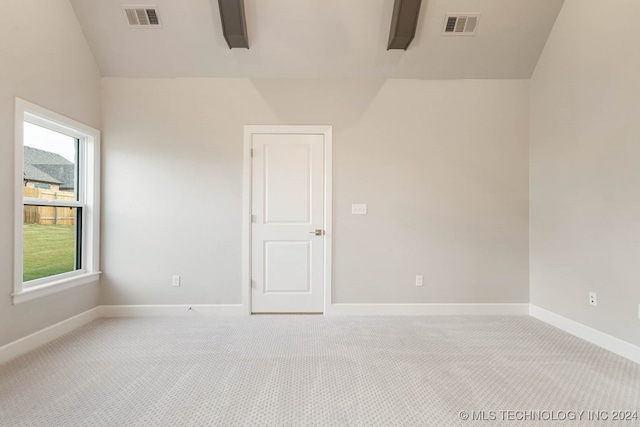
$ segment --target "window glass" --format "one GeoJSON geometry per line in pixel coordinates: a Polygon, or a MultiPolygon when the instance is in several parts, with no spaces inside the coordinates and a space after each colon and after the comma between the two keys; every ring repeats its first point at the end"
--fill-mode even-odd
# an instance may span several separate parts
{"type": "Polygon", "coordinates": [[[80,236],[77,218],[81,209],[66,207],[38,206],[24,206],[23,245],[23,282],[73,271],[80,269],[79,248],[80,236]]]}
{"type": "Polygon", "coordinates": [[[79,201],[78,182],[78,155],[79,141],[75,138],[35,124],[25,121],[23,142],[23,196],[25,200],[23,218],[23,283],[81,269],[81,250],[80,246],[82,231],[77,215],[82,211],[81,207],[69,205],[79,201]],[[54,206],[39,203],[31,199],[38,199],[57,204],[54,206]]]}
{"type": "Polygon", "coordinates": [[[24,126],[24,163],[23,167],[24,191],[24,196],[32,198],[78,200],[77,184],[78,170],[78,140],[74,138],[25,121],[24,126]]]}

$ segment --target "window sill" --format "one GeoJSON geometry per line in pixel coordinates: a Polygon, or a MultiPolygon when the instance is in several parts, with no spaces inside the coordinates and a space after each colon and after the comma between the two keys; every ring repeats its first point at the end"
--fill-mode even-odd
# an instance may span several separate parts
{"type": "Polygon", "coordinates": [[[99,281],[101,272],[93,272],[49,282],[41,285],[29,287],[18,293],[12,293],[13,305],[15,305],[56,293],[79,286],[87,284],[95,283],[99,281]]]}

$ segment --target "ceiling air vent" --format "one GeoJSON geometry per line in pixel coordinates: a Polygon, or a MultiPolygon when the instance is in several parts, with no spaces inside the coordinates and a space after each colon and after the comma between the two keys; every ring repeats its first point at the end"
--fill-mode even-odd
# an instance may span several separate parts
{"type": "Polygon", "coordinates": [[[442,35],[474,35],[477,27],[480,16],[480,14],[447,14],[442,35]]]}
{"type": "Polygon", "coordinates": [[[161,28],[161,24],[159,18],[158,10],[156,6],[123,6],[123,9],[126,15],[129,26],[137,28],[161,28]]]}

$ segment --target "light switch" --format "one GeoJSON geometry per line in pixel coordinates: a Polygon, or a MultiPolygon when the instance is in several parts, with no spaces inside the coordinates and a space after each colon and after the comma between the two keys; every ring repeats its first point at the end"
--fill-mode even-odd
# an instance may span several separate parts
{"type": "Polygon", "coordinates": [[[367,213],[367,205],[365,204],[352,204],[352,214],[355,215],[366,215],[367,213]]]}

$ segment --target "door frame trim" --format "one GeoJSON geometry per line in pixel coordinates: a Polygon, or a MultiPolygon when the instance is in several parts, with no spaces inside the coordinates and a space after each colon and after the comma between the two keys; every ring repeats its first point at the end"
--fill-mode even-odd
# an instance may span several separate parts
{"type": "Polygon", "coordinates": [[[320,134],[324,136],[324,232],[324,315],[330,314],[332,298],[332,167],[332,126],[328,125],[244,125],[243,175],[242,226],[242,302],[244,315],[252,315],[251,288],[251,268],[252,264],[251,255],[252,248],[251,243],[251,227],[252,219],[251,215],[252,185],[252,158],[251,154],[252,138],[254,134],[320,134]]]}

